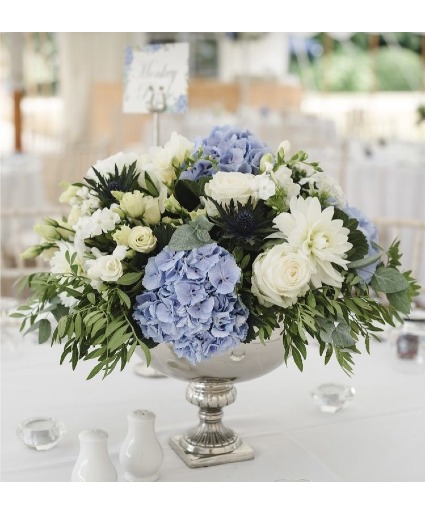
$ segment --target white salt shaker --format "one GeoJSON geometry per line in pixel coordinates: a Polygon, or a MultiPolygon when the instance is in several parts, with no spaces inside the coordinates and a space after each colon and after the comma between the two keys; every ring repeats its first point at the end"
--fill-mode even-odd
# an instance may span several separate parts
{"type": "Polygon", "coordinates": [[[128,481],[156,481],[159,476],[159,470],[162,464],[163,458],[163,451],[155,433],[155,414],[148,410],[136,410],[127,413],[128,426],[128,430],[126,438],[121,447],[120,454],[120,464],[124,471],[124,479],[128,481]]]}
{"type": "Polygon", "coordinates": [[[71,481],[76,482],[113,482],[117,481],[117,471],[109,455],[107,447],[108,433],[100,429],[86,429],[79,433],[80,450],[79,455],[72,472],[71,481]]]}

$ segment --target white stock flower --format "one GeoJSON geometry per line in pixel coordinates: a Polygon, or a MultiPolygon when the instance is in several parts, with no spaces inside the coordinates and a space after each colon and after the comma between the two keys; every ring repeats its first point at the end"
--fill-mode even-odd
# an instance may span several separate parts
{"type": "Polygon", "coordinates": [[[269,250],[261,254],[255,259],[252,269],[252,291],[262,304],[267,306],[272,305],[277,305],[285,308],[292,305],[296,302],[298,297],[303,295],[309,290],[309,283],[311,276],[311,268],[309,260],[305,255],[294,251],[289,244],[284,243],[270,248],[269,250]]]}
{"type": "MultiPolygon", "coordinates": [[[[98,160],[95,165],[88,170],[86,176],[91,179],[98,180],[94,171],[93,172],[93,167],[102,176],[115,173],[115,165],[120,173],[125,165],[127,168],[134,163],[138,161],[139,156],[135,153],[126,153],[120,152],[102,160],[98,160]]],[[[138,165],[135,166],[138,168],[138,165]]]]}
{"type": "Polygon", "coordinates": [[[155,248],[157,243],[157,239],[150,228],[142,226],[138,226],[131,229],[128,238],[128,246],[137,252],[147,254],[151,252],[155,248]]]}
{"type": "Polygon", "coordinates": [[[256,191],[256,195],[259,199],[266,200],[272,196],[276,193],[276,186],[275,184],[268,174],[262,174],[254,176],[254,184],[256,191]]]}
{"type": "Polygon", "coordinates": [[[279,187],[285,189],[286,197],[288,201],[293,197],[299,195],[301,188],[299,184],[294,183],[292,177],[292,173],[291,169],[286,166],[282,165],[275,171],[271,173],[273,179],[279,187]]]}
{"type": "Polygon", "coordinates": [[[91,216],[82,216],[73,227],[76,232],[76,238],[81,239],[90,238],[113,230],[120,221],[120,217],[118,213],[113,210],[116,205],[112,205],[111,208],[105,208],[96,210],[91,216]]]}
{"type": "Polygon", "coordinates": [[[74,245],[69,242],[59,241],[54,244],[59,248],[56,248],[56,252],[52,256],[50,260],[50,267],[51,273],[56,274],[62,274],[60,275],[70,274],[71,272],[70,266],[66,258],[66,253],[69,252],[70,258],[73,254],[77,253],[77,258],[75,262],[76,264],[81,265],[81,261],[78,256],[78,252],[74,245]]]}
{"type": "Polygon", "coordinates": [[[299,198],[293,197],[290,203],[290,213],[280,213],[273,221],[279,232],[270,236],[275,237],[281,237],[286,238],[288,242],[294,249],[299,251],[309,258],[312,269],[311,281],[314,287],[319,287],[323,284],[340,287],[343,281],[342,275],[331,265],[336,263],[345,269],[348,261],[344,258],[346,253],[352,248],[352,244],[348,242],[349,229],[343,227],[343,222],[339,219],[333,220],[334,208],[329,206],[322,211],[320,203],[317,197],[299,198]]]}

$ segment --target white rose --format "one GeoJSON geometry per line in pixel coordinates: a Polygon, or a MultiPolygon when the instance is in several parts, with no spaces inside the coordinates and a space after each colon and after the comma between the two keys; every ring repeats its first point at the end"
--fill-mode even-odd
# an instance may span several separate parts
{"type": "Polygon", "coordinates": [[[115,282],[123,275],[123,271],[122,264],[119,258],[112,255],[107,255],[99,257],[91,263],[87,271],[87,274],[89,278],[95,281],[100,280],[104,282],[115,282]]]}
{"type": "Polygon", "coordinates": [[[151,196],[145,198],[145,210],[143,216],[143,220],[150,225],[154,225],[159,223],[161,219],[160,202],[159,197],[149,197],[151,196]]]}
{"type": "Polygon", "coordinates": [[[255,182],[255,176],[251,174],[246,174],[239,172],[217,172],[205,186],[205,194],[220,204],[228,205],[232,199],[244,205],[248,202],[249,198],[255,196],[257,190],[255,182]]]}
{"type": "MultiPolygon", "coordinates": [[[[120,152],[103,160],[98,160],[94,166],[89,169],[86,175],[89,178],[97,181],[98,180],[93,168],[102,176],[106,176],[115,172],[115,166],[121,172],[125,165],[128,169],[133,163],[138,161],[139,155],[133,152],[127,153],[120,152]]],[[[136,164],[136,169],[138,166],[136,164]]]]}
{"type": "MultiPolygon", "coordinates": [[[[160,184],[171,184],[175,176],[175,171],[172,163],[174,156],[169,149],[161,147],[151,147],[149,150],[149,154],[141,157],[143,171],[147,172],[157,188],[158,190],[160,184]]],[[[139,178],[139,183],[146,188],[146,184],[143,172],[139,178]]]]}
{"type": "Polygon", "coordinates": [[[145,209],[145,205],[144,194],[140,191],[137,190],[133,192],[126,192],[122,197],[119,204],[121,209],[129,216],[133,218],[138,218],[143,214],[145,209]]]}
{"type": "Polygon", "coordinates": [[[171,154],[178,164],[180,164],[185,160],[186,154],[191,152],[194,147],[194,143],[182,136],[177,134],[176,132],[173,132],[169,141],[165,144],[164,148],[171,154]]]}
{"type": "Polygon", "coordinates": [[[59,198],[59,202],[64,203],[71,203],[71,202],[76,196],[80,189],[80,188],[81,187],[70,184],[72,185],[68,185],[67,189],[63,192],[62,193],[59,198]]]}
{"type": "Polygon", "coordinates": [[[308,286],[311,276],[311,266],[308,258],[302,254],[294,252],[291,246],[286,243],[274,246],[266,252],[259,255],[253,263],[252,286],[251,290],[264,306],[277,305],[285,308],[291,306],[296,302],[298,297],[304,295],[308,290],[308,286]]]}
{"type": "Polygon", "coordinates": [[[78,221],[81,217],[82,215],[81,208],[77,205],[73,205],[68,216],[67,222],[70,227],[73,227],[78,221]]]}
{"type": "Polygon", "coordinates": [[[148,254],[155,248],[157,243],[157,239],[150,228],[142,226],[139,226],[132,228],[128,238],[128,243],[129,247],[140,253],[148,254]]]}

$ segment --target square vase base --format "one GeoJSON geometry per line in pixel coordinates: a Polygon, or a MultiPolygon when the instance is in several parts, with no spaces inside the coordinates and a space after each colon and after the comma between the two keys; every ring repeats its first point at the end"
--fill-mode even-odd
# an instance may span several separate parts
{"type": "Polygon", "coordinates": [[[197,468],[211,466],[244,461],[254,459],[254,452],[248,445],[243,442],[241,444],[237,449],[229,453],[218,455],[208,456],[202,457],[191,454],[184,451],[180,444],[180,441],[183,435],[177,435],[170,438],[169,442],[171,447],[187,466],[191,468],[197,468]]]}

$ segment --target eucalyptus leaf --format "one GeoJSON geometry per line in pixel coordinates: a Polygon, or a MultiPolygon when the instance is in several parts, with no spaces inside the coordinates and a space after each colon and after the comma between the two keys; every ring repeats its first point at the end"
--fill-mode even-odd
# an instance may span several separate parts
{"type": "Polygon", "coordinates": [[[391,293],[399,292],[408,288],[409,284],[405,277],[397,270],[393,268],[389,267],[379,267],[376,271],[373,276],[370,284],[372,288],[376,291],[386,293],[386,294],[391,293]]]}
{"type": "Polygon", "coordinates": [[[404,314],[409,314],[411,307],[411,300],[408,289],[406,289],[401,291],[392,293],[386,293],[387,298],[391,305],[398,311],[404,314]]]}

